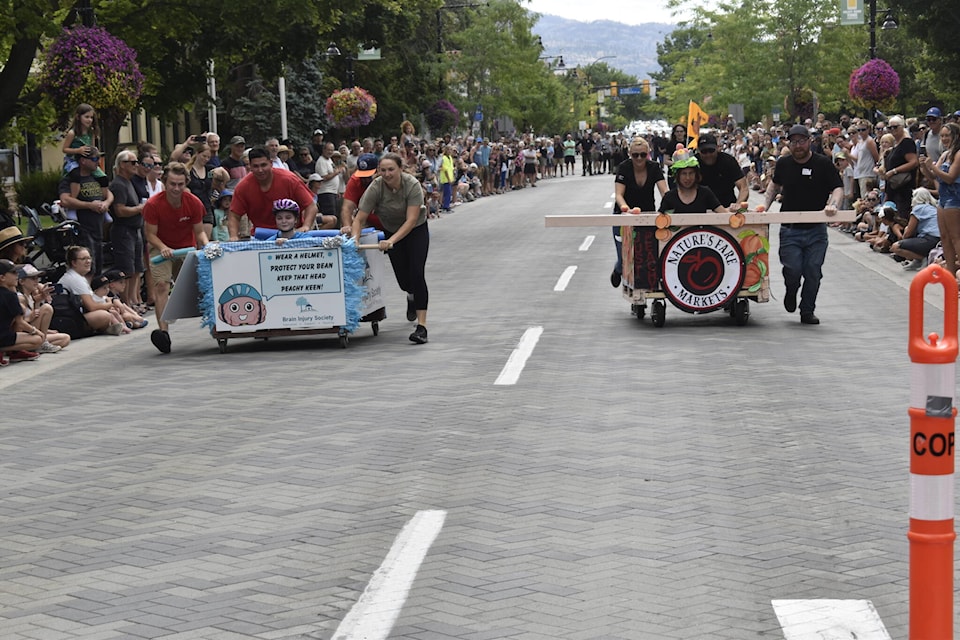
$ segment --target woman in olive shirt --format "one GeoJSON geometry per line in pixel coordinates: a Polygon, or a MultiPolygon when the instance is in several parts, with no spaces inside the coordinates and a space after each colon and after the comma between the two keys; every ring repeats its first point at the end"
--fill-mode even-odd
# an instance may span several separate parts
{"type": "Polygon", "coordinates": [[[428,300],[428,291],[425,279],[425,265],[429,247],[429,237],[425,210],[423,206],[423,190],[416,177],[402,171],[403,159],[397,153],[385,153],[379,163],[379,175],[370,185],[361,198],[353,221],[352,236],[357,241],[370,213],[376,213],[384,227],[386,238],[379,243],[379,248],[388,254],[400,288],[408,294],[408,320],[417,322],[416,328],[408,337],[413,343],[422,344],[428,342],[426,324],[428,300]]]}

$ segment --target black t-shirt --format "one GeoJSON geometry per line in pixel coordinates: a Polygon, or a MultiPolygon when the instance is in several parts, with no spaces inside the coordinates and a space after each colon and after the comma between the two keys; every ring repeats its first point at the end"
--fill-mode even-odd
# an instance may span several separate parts
{"type": "MultiPolygon", "coordinates": [[[[110,183],[109,188],[114,197],[113,205],[121,204],[128,207],[136,207],[141,201],[132,182],[117,175],[110,183]]],[[[121,217],[114,211],[113,216],[114,224],[121,226],[138,228],[142,226],[142,214],[137,214],[130,217],[121,217]]]]}
{"type": "MultiPolygon", "coordinates": [[[[907,163],[906,155],[909,153],[917,154],[916,143],[909,137],[904,137],[887,155],[884,161],[884,168],[888,171],[907,163]]],[[[898,191],[907,190],[912,190],[914,187],[914,172],[907,172],[911,179],[896,190],[898,191]]],[[[890,185],[888,180],[886,190],[891,191],[895,190],[890,185]]]]}
{"type": "Polygon", "coordinates": [[[588,152],[594,147],[594,143],[591,137],[588,136],[581,139],[580,143],[582,152],[588,152]]]}
{"type": "MultiPolygon", "coordinates": [[[[647,174],[644,185],[640,186],[636,182],[632,160],[625,160],[617,166],[617,171],[614,183],[625,185],[624,199],[630,208],[638,207],[645,212],[652,212],[656,209],[655,200],[655,184],[665,178],[658,163],[648,159],[645,163],[647,174]]],[[[620,214],[619,210],[615,205],[614,214],[620,214]]]]}
{"type": "Polygon", "coordinates": [[[718,150],[716,154],[717,160],[714,165],[707,165],[700,156],[701,184],[712,190],[723,206],[728,207],[734,202],[737,196],[735,190],[737,181],[742,178],[743,174],[738,162],[732,155],[718,150]]]}
{"type": "Polygon", "coordinates": [[[102,189],[108,187],[109,182],[107,176],[96,177],[92,175],[81,175],[81,169],[78,167],[70,171],[67,176],[61,180],[59,188],[59,193],[71,193],[71,183],[80,183],[80,188],[77,197],[78,200],[85,202],[96,202],[104,199],[102,189]]]}
{"type": "Polygon", "coordinates": [[[703,213],[712,211],[722,205],[710,188],[701,185],[698,188],[696,198],[689,204],[682,201],[679,196],[677,187],[667,192],[662,199],[659,211],[664,212],[671,211],[678,214],[683,213],[703,213]]]}
{"type": "Polygon", "coordinates": [[[833,190],[843,186],[841,176],[828,157],[818,154],[811,154],[810,158],[801,165],[790,155],[782,157],[777,161],[772,181],[782,187],[781,211],[819,211],[824,209],[833,190]]]}
{"type": "Polygon", "coordinates": [[[150,197],[148,184],[146,178],[136,174],[130,178],[130,180],[138,197],[141,201],[150,197]]]}
{"type": "Polygon", "coordinates": [[[16,342],[16,332],[12,329],[12,324],[16,317],[22,315],[22,309],[16,294],[8,289],[0,287],[0,346],[10,346],[16,342]]]}

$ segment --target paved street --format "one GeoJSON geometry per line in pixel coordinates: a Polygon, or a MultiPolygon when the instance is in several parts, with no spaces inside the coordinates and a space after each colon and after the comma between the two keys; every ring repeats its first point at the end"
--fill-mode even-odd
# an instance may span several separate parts
{"type": "Polygon", "coordinates": [[[668,305],[665,328],[639,322],[607,280],[615,257],[609,228],[544,229],[544,214],[609,213],[613,178],[576,176],[539,181],[538,187],[466,204],[431,224],[429,344],[410,344],[403,294],[387,282],[388,314],[376,338],[365,324],[342,350],[335,336],[230,341],[226,355],[194,319],[172,325],[173,354],[160,356],[146,333],[82,340],[64,352],[0,370],[5,418],[0,433],[0,639],[9,640],[165,638],[180,640],[328,640],[360,597],[404,526],[420,511],[446,511],[444,525],[427,552],[389,638],[417,640],[783,639],[771,599],[870,599],[892,638],[907,637],[908,420],[907,289],[912,274],[833,230],[814,328],[783,310],[779,261],[771,257],[774,301],[752,305],[749,325],[739,328],[722,312],[691,317],[668,305]],[[533,326],[544,330],[515,385],[493,385],[523,333],[533,326]],[[578,268],[564,292],[553,291],[559,276],[570,265],[578,268]],[[587,235],[597,236],[588,251],[579,250],[587,235]]]}

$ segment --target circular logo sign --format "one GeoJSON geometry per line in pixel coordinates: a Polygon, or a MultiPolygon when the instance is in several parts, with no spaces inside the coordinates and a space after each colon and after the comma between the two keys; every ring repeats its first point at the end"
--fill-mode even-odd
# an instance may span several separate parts
{"type": "Polygon", "coordinates": [[[660,255],[660,266],[664,293],[677,308],[690,313],[708,312],[721,308],[737,295],[742,285],[745,271],[744,255],[738,242],[723,230],[712,227],[689,227],[675,234],[666,244],[660,255]]]}

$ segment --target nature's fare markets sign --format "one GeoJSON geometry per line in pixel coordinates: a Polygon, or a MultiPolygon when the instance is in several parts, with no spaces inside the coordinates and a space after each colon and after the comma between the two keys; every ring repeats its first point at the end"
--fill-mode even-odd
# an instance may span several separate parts
{"type": "Polygon", "coordinates": [[[722,308],[736,296],[742,286],[745,270],[745,259],[739,243],[725,231],[714,227],[690,227],[677,233],[665,244],[660,257],[664,293],[677,308],[690,313],[702,313],[722,308]]]}

